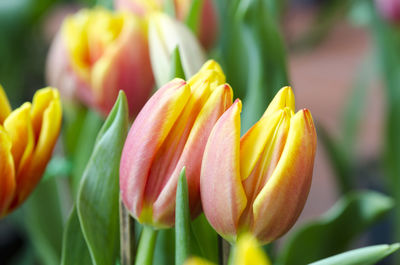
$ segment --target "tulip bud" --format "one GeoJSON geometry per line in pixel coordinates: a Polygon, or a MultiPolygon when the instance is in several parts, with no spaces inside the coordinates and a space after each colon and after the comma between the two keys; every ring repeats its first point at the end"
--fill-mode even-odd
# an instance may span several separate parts
{"type": "Polygon", "coordinates": [[[138,115],[131,128],[124,146],[120,166],[120,187],[122,199],[126,207],[139,222],[160,227],[169,227],[174,224],[175,216],[175,197],[179,174],[183,167],[186,167],[190,209],[193,217],[200,212],[200,199],[199,188],[201,160],[207,139],[216,121],[232,103],[232,88],[225,83],[225,78],[218,64],[210,60],[189,82],[179,79],[175,79],[160,88],[149,100],[138,115]]]}
{"type": "Polygon", "coordinates": [[[387,20],[393,23],[399,24],[400,22],[400,1],[398,0],[375,0],[378,9],[383,17],[387,20]]]}
{"type": "MultiPolygon", "coordinates": [[[[202,8],[200,12],[199,19],[198,37],[202,45],[207,49],[211,48],[215,41],[217,36],[218,30],[218,20],[215,6],[212,0],[204,0],[202,4],[202,8]]],[[[135,14],[143,16],[153,11],[162,11],[163,7],[166,3],[167,0],[115,0],[116,9],[124,10],[129,10],[135,14]]],[[[189,15],[190,9],[193,3],[193,0],[174,0],[175,11],[177,19],[181,21],[185,21],[189,15]]]]}
{"type": "Polygon", "coordinates": [[[207,218],[214,229],[229,241],[235,241],[238,233],[245,231],[251,232],[263,243],[271,242],[288,231],[296,221],[304,206],[310,189],[316,145],[316,134],[311,115],[309,111],[305,109],[294,114],[294,97],[290,87],[285,87],[276,96],[262,117],[245,135],[240,138],[240,121],[241,103],[239,99],[223,114],[214,127],[207,142],[204,154],[201,172],[201,195],[203,209],[207,218]]]}
{"type": "Polygon", "coordinates": [[[151,69],[147,38],[147,24],[145,20],[128,13],[120,12],[113,13],[101,8],[97,8],[90,10],[82,10],[66,19],[54,41],[50,50],[47,63],[47,79],[50,84],[60,88],[61,92],[69,98],[77,96],[84,103],[99,110],[105,115],[110,111],[118,95],[120,89],[124,90],[127,96],[131,116],[136,115],[143,106],[150,95],[153,87],[154,81],[151,69]]]}
{"type": "Polygon", "coordinates": [[[43,173],[50,158],[60,130],[62,113],[59,95],[57,89],[47,88],[37,91],[33,99],[33,103],[26,103],[12,112],[2,87],[0,85],[0,195],[0,217],[4,216],[12,211],[22,204],[38,183],[43,173]]]}
{"type": "Polygon", "coordinates": [[[170,79],[171,57],[172,53],[176,47],[179,47],[180,54],[183,68],[186,76],[191,77],[197,72],[206,60],[206,58],[203,50],[190,30],[186,26],[162,13],[153,13],[149,18],[149,40],[151,61],[153,70],[157,84],[160,86],[165,83],[170,79]]]}

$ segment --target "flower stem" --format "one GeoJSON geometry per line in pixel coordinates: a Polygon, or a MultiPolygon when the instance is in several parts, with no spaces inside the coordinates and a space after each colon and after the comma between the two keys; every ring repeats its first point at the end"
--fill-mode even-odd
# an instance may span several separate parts
{"type": "Polygon", "coordinates": [[[147,226],[143,226],[143,229],[140,238],[135,264],[138,265],[152,265],[155,246],[157,234],[157,231],[152,228],[147,226]]]}

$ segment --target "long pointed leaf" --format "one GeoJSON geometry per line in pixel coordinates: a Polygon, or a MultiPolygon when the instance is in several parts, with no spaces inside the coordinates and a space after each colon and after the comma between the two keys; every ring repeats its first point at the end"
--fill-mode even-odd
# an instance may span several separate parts
{"type": "Polygon", "coordinates": [[[379,245],[361,248],[336,255],[316,262],[311,263],[310,265],[370,265],[374,264],[380,260],[391,254],[396,251],[400,248],[400,244],[398,242],[397,244],[387,245],[379,245]]]}
{"type": "Polygon", "coordinates": [[[78,264],[83,265],[90,265],[92,264],[90,255],[84,238],[82,233],[80,224],[77,213],[75,205],[70,215],[64,231],[61,265],[74,265],[78,264]]]}
{"type": "Polygon", "coordinates": [[[128,108],[125,94],[121,91],[113,108],[98,135],[93,152],[83,176],[78,194],[77,205],[78,214],[82,229],[83,234],[85,238],[94,264],[97,265],[107,265],[114,264],[119,254],[119,167],[122,150],[128,128],[128,108]]]}

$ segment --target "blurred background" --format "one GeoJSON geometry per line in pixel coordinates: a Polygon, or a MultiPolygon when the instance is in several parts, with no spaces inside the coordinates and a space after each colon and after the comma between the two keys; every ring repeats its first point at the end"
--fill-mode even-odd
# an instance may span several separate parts
{"type": "MultiPolygon", "coordinates": [[[[396,90],[400,90],[396,77],[400,66],[394,58],[400,53],[398,37],[400,30],[397,26],[400,17],[385,17],[375,6],[372,12],[369,1],[358,0],[291,0],[279,5],[278,29],[282,34],[286,51],[289,84],[293,87],[296,97],[296,108],[310,108],[318,128],[318,146],[311,191],[305,208],[296,226],[279,243],[277,247],[285,249],[285,241],[289,241],[298,229],[324,217],[323,222],[329,223],[328,211],[342,196],[357,190],[374,190],[390,196],[398,203],[399,183],[400,150],[396,147],[400,124],[397,112],[399,102],[396,90]]],[[[46,86],[45,75],[45,65],[48,49],[64,17],[82,7],[95,5],[93,0],[0,0],[0,80],[14,108],[31,99],[35,90],[46,86]]],[[[40,227],[39,221],[34,219],[21,220],[22,214],[18,211],[9,218],[0,221],[0,264],[52,264],[60,253],[63,219],[69,210],[64,210],[59,220],[53,221],[53,227],[40,227]],[[48,231],[51,242],[41,242],[42,231],[48,231]],[[31,225],[20,225],[24,221],[31,225]],[[45,250],[50,244],[53,249],[45,250]]],[[[396,241],[396,215],[396,206],[391,210],[371,213],[367,210],[365,223],[357,223],[357,218],[348,217],[350,237],[342,240],[339,246],[331,251],[381,243],[391,243],[396,241]],[[357,226],[364,228],[355,232],[357,226]]],[[[39,202],[44,218],[53,218],[48,203],[52,204],[52,197],[41,196],[39,202]]],[[[220,58],[218,41],[210,53],[216,60],[220,58]]],[[[400,264],[388,259],[383,264],[400,264]]],[[[29,202],[22,211],[29,211],[29,202]]],[[[360,205],[362,210],[372,204],[360,205]]],[[[335,233],[345,233],[349,232],[344,229],[335,233]]],[[[331,212],[331,219],[336,214],[331,212]]]]}

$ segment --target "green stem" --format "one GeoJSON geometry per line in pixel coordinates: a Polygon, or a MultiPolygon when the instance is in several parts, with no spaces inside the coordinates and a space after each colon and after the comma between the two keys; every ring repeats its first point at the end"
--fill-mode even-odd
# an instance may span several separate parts
{"type": "Polygon", "coordinates": [[[157,234],[157,231],[152,228],[147,226],[143,226],[142,235],[141,233],[135,264],[138,265],[152,265],[153,261],[153,257],[155,246],[157,234]]]}

